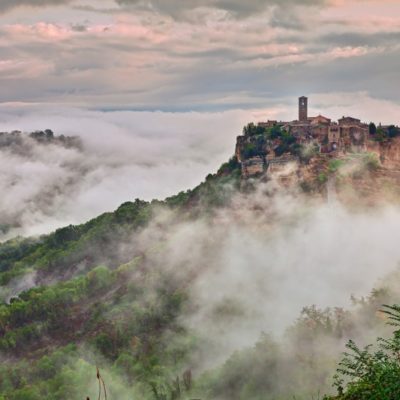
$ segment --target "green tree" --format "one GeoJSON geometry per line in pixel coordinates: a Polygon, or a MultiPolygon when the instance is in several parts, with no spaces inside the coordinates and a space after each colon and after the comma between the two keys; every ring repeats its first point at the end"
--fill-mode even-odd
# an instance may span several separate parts
{"type": "Polygon", "coordinates": [[[369,345],[363,348],[359,348],[354,341],[349,341],[347,345],[349,352],[345,353],[343,358],[339,365],[335,379],[335,385],[338,391],[339,395],[338,399],[349,400],[399,400],[400,394],[400,305],[389,306],[385,305],[383,311],[388,317],[389,324],[397,328],[394,332],[392,337],[388,339],[378,338],[376,346],[369,345]]]}
{"type": "Polygon", "coordinates": [[[399,128],[393,125],[390,125],[387,130],[387,133],[390,138],[393,138],[399,135],[399,128]]]}
{"type": "Polygon", "coordinates": [[[32,387],[34,388],[26,387],[13,392],[15,393],[11,396],[11,400],[41,400],[42,398],[39,393],[37,389],[38,388],[32,387]]]}
{"type": "Polygon", "coordinates": [[[375,123],[371,122],[369,125],[369,134],[371,135],[375,135],[377,130],[375,123]]]}

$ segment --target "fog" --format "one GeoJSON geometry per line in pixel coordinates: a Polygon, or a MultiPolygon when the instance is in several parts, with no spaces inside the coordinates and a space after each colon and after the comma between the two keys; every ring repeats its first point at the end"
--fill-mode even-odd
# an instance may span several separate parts
{"type": "Polygon", "coordinates": [[[155,198],[161,199],[196,186],[209,173],[214,171],[233,154],[235,138],[241,132],[242,126],[253,117],[246,112],[201,113],[115,112],[85,111],[74,109],[48,109],[43,113],[38,106],[18,109],[3,107],[0,114],[0,131],[12,131],[17,129],[26,132],[51,128],[56,135],[77,136],[81,138],[83,145],[82,149],[45,146],[26,139],[23,151],[14,147],[0,147],[0,183],[2,190],[0,201],[0,225],[11,225],[11,230],[0,238],[4,240],[15,235],[35,235],[49,232],[63,225],[81,223],[106,211],[112,211],[123,202],[137,198],[148,200],[155,198]]]}
{"type": "MultiPolygon", "coordinates": [[[[296,117],[296,98],[284,99],[265,109],[242,110],[238,109],[218,112],[105,111],[101,111],[52,105],[3,104],[0,108],[0,131],[20,130],[26,132],[37,130],[52,129],[56,135],[79,136],[84,144],[81,151],[59,147],[44,148],[32,142],[25,144],[30,150],[21,154],[12,149],[0,148],[0,182],[2,189],[0,203],[0,241],[18,235],[35,235],[49,232],[63,225],[81,223],[106,211],[111,211],[124,202],[136,198],[150,200],[154,198],[161,199],[196,186],[208,174],[213,172],[234,153],[235,137],[241,133],[242,127],[250,121],[273,119],[291,120],[296,117]]],[[[373,99],[361,93],[352,96],[335,93],[327,95],[315,94],[310,105],[310,114],[315,115],[322,112],[331,117],[350,114],[368,120],[375,115],[387,115],[385,120],[395,123],[399,108],[393,104],[373,99]]]]}
{"type": "MultiPolygon", "coordinates": [[[[296,319],[304,306],[352,308],[351,296],[359,298],[367,295],[375,288],[381,285],[381,279],[398,269],[400,258],[400,249],[397,243],[397,234],[400,221],[400,209],[383,203],[372,210],[352,205],[351,210],[335,201],[313,200],[294,190],[285,191],[273,180],[259,186],[255,193],[237,195],[230,207],[219,211],[213,217],[187,222],[169,220],[164,213],[135,240],[135,246],[145,251],[161,241],[165,244],[162,251],[149,252],[147,262],[150,268],[159,268],[170,273],[177,285],[189,286],[191,306],[187,314],[182,316],[183,323],[201,337],[207,344],[198,360],[194,361],[198,368],[214,366],[222,362],[234,351],[254,344],[262,332],[270,333],[278,339],[296,319]]],[[[344,347],[337,351],[337,356],[344,347]]]]}

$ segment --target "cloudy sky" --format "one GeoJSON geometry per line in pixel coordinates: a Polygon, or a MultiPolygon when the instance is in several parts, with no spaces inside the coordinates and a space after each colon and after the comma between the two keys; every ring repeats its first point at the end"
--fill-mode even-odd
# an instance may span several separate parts
{"type": "MultiPolygon", "coordinates": [[[[43,224],[44,216],[36,208],[29,232],[43,231],[68,222],[79,222],[132,198],[161,198],[194,186],[214,170],[233,153],[235,139],[244,123],[270,118],[295,119],[298,95],[309,95],[311,114],[321,113],[333,118],[349,114],[367,121],[400,124],[400,99],[398,95],[400,63],[400,1],[394,0],[0,0],[0,131],[19,129],[26,131],[51,128],[58,134],[82,136],[85,147],[79,162],[85,164],[90,160],[90,176],[82,176],[82,184],[74,188],[74,198],[57,196],[47,207],[46,216],[63,211],[52,224],[36,229],[35,224],[43,224]]],[[[35,182],[35,192],[48,191],[63,179],[53,171],[62,174],[69,162],[69,155],[48,158],[45,152],[37,150],[26,160],[15,154],[1,155],[1,182],[12,182],[11,190],[21,196],[0,200],[0,209],[6,210],[11,202],[26,211],[26,201],[33,203],[26,186],[35,182]],[[36,179],[39,170],[43,179],[36,179]]]]}
{"type": "MultiPolygon", "coordinates": [[[[358,93],[372,98],[399,104],[398,92],[400,61],[400,2],[396,0],[115,0],[0,0],[0,60],[1,103],[58,104],[107,110],[115,109],[181,111],[193,110],[208,111],[243,108],[267,108],[277,104],[285,104],[298,95],[307,94],[358,93]]],[[[313,103],[316,108],[325,108],[322,99],[321,104],[313,103]]]]}

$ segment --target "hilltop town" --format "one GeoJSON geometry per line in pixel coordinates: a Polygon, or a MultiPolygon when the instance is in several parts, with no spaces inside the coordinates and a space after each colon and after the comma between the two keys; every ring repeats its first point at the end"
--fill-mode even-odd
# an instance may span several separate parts
{"type": "Polygon", "coordinates": [[[290,162],[308,163],[313,157],[332,158],[340,158],[348,154],[375,153],[383,164],[388,157],[392,161],[400,162],[399,149],[400,143],[396,139],[400,134],[400,129],[392,124],[386,126],[363,122],[359,119],[349,116],[343,117],[336,122],[329,118],[322,115],[308,117],[308,98],[303,96],[299,98],[298,119],[290,122],[269,120],[266,122],[250,123],[243,130],[243,135],[237,137],[235,156],[240,163],[243,177],[248,177],[274,170],[278,166],[285,165],[290,162]]]}

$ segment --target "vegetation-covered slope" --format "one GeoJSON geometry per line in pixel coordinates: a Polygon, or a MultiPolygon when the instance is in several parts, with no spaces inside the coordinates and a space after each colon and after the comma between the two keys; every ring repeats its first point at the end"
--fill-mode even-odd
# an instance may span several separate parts
{"type": "MultiPolygon", "coordinates": [[[[161,201],[146,202],[137,200],[123,204],[114,212],[106,213],[82,225],[66,227],[37,239],[17,238],[0,245],[0,276],[2,303],[0,307],[0,353],[3,361],[0,370],[0,398],[9,400],[66,399],[97,398],[96,366],[102,371],[110,399],[225,399],[242,400],[310,398],[322,390],[330,391],[339,355],[349,338],[356,337],[366,345],[377,335],[386,335],[390,333],[379,310],[382,304],[397,302],[398,293],[393,282],[400,282],[395,274],[368,298],[357,301],[351,312],[341,309],[320,309],[315,306],[305,307],[298,320],[278,339],[262,332],[254,347],[242,346],[222,363],[207,362],[212,356],[211,352],[204,353],[204,336],[199,335],[195,325],[187,323],[187,317],[196,315],[200,306],[191,300],[192,284],[213,261],[206,253],[191,268],[185,266],[189,258],[174,258],[167,243],[178,223],[189,222],[193,230],[200,229],[197,222],[204,219],[216,225],[226,209],[237,207],[235,196],[242,190],[252,190],[252,182],[247,182],[246,189],[240,179],[240,166],[234,158],[196,188],[161,201]],[[175,261],[172,269],[165,259],[171,258],[175,261]]],[[[336,385],[343,399],[385,398],[366,396],[356,383],[346,388],[340,379],[336,385]]],[[[227,323],[241,312],[236,305],[225,301],[215,312],[216,317],[227,323]]],[[[266,212],[257,203],[249,205],[249,212],[261,215],[266,212]]],[[[211,244],[201,250],[205,253],[220,245],[210,238],[211,244]]],[[[396,372],[397,359],[383,360],[389,362],[396,372]]],[[[197,252],[193,242],[189,251],[197,252]]],[[[361,379],[370,379],[370,375],[362,375],[361,379]]],[[[380,362],[379,355],[371,358],[380,362]]],[[[348,369],[354,365],[346,361],[348,369]]],[[[397,391],[397,386],[387,398],[397,391]]],[[[272,196],[268,189],[265,196],[272,196]]]]}
{"type": "MultiPolygon", "coordinates": [[[[166,274],[149,264],[143,251],[135,246],[135,237],[152,219],[162,209],[170,211],[170,221],[196,218],[200,214],[204,215],[227,202],[239,183],[239,165],[233,160],[222,166],[217,175],[209,175],[206,181],[193,190],[183,192],[164,201],[145,202],[138,200],[121,205],[115,212],[104,214],[82,225],[65,227],[38,239],[16,238],[0,245],[0,278],[3,303],[0,307],[0,350],[4,361],[0,376],[0,391],[5,399],[82,399],[91,383],[94,364],[112,365],[121,380],[121,386],[128,388],[133,384],[144,385],[141,396],[162,398],[164,391],[171,392],[170,384],[180,372],[187,353],[194,344],[193,340],[177,320],[186,298],[185,288],[176,286],[166,274]],[[82,354],[87,356],[83,361],[82,354]]],[[[160,252],[159,243],[154,243],[152,251],[160,252]]],[[[110,385],[115,395],[119,389],[110,385]]],[[[186,385],[190,386],[189,378],[186,373],[186,385]]],[[[126,393],[131,399],[132,389],[126,393]]]]}

